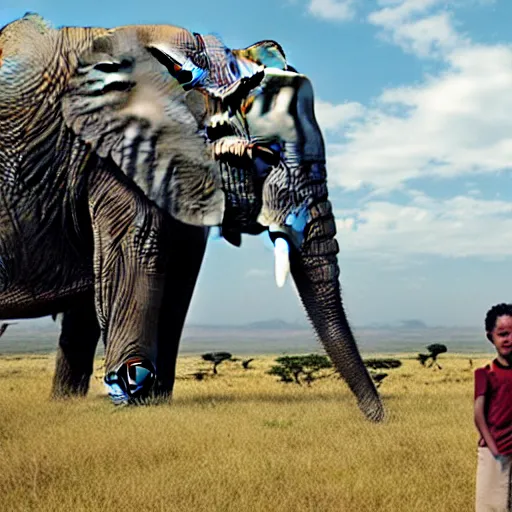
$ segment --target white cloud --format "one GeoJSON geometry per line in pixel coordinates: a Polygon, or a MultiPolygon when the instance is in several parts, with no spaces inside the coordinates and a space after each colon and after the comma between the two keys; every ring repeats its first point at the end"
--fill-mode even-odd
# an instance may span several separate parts
{"type": "Polygon", "coordinates": [[[368,21],[375,26],[381,27],[384,31],[382,36],[407,51],[421,57],[441,57],[448,51],[454,48],[459,47],[468,43],[467,39],[456,31],[453,22],[452,15],[442,7],[444,3],[440,0],[405,0],[389,2],[378,2],[385,7],[373,12],[368,16],[368,21]]]}
{"type": "Polygon", "coordinates": [[[444,3],[444,0],[377,0],[377,5],[381,8],[373,12],[369,15],[369,20],[373,23],[389,29],[393,27],[398,26],[406,20],[423,15],[428,12],[444,3]]]}
{"type": "Polygon", "coordinates": [[[444,12],[414,21],[404,23],[397,27],[393,31],[393,38],[394,42],[403,48],[421,57],[436,56],[445,52],[450,49],[461,45],[465,42],[454,30],[448,13],[444,12]]]}
{"type": "MultiPolygon", "coordinates": [[[[437,200],[416,191],[408,205],[401,205],[383,201],[372,201],[367,203],[353,219],[356,229],[347,224],[347,218],[337,222],[339,243],[342,251],[350,253],[358,258],[375,258],[400,259],[428,255],[455,257],[476,257],[493,260],[512,256],[512,203],[496,200],[484,200],[460,195],[444,200],[437,200]]],[[[339,210],[336,217],[343,218],[345,213],[339,210]]]]}
{"type": "Polygon", "coordinates": [[[469,257],[492,260],[512,256],[512,203],[487,197],[470,182],[472,175],[510,171],[512,165],[512,45],[479,45],[457,31],[453,15],[445,9],[443,0],[383,0],[378,2],[381,9],[370,14],[369,21],[381,29],[386,38],[419,58],[442,58],[444,68],[435,75],[426,76],[421,83],[386,89],[367,106],[355,102],[336,105],[320,101],[316,115],[327,136],[327,160],[330,186],[341,186],[350,191],[367,185],[372,192],[362,201],[360,211],[344,210],[336,212],[341,251],[350,257],[376,259],[412,264],[424,256],[469,257]],[[437,199],[407,188],[415,178],[450,178],[468,175],[469,184],[449,199],[437,199]],[[377,194],[398,189],[410,194],[410,201],[404,205],[376,199],[377,194]]]}
{"type": "MultiPolygon", "coordinates": [[[[474,173],[486,173],[508,170],[512,167],[512,59],[512,47],[473,45],[452,51],[447,57],[450,68],[438,76],[427,78],[423,84],[416,86],[406,86],[385,90],[376,101],[376,107],[370,109],[351,107],[352,111],[362,112],[363,118],[353,119],[345,128],[345,140],[327,145],[329,184],[355,189],[365,184],[381,190],[401,188],[412,178],[433,176],[450,177],[474,173]]],[[[337,116],[333,115],[326,123],[330,130],[337,116]]]]}
{"type": "Polygon", "coordinates": [[[322,130],[327,131],[339,131],[350,125],[354,120],[359,119],[364,115],[365,109],[360,103],[354,102],[348,102],[336,105],[331,103],[320,100],[315,102],[315,116],[322,130]]]}
{"type": "Polygon", "coordinates": [[[308,11],[316,17],[323,19],[335,21],[347,21],[353,19],[355,15],[355,11],[354,0],[310,0],[308,11]]]}

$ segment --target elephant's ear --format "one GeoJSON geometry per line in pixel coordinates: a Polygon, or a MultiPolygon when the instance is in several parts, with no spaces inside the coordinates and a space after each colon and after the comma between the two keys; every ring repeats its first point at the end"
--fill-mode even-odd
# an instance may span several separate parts
{"type": "Polygon", "coordinates": [[[238,58],[247,59],[257,64],[267,67],[271,67],[285,70],[288,66],[284,51],[280,44],[272,40],[262,40],[246,48],[242,49],[233,50],[233,54],[238,58]]]}
{"type": "Polygon", "coordinates": [[[198,225],[218,225],[222,222],[224,203],[219,172],[204,138],[200,135],[198,123],[206,106],[202,96],[187,94],[181,86],[139,41],[135,29],[127,28],[113,32],[94,41],[92,48],[80,57],[78,67],[62,100],[62,113],[68,127],[102,158],[111,158],[125,175],[136,183],[145,195],[182,222],[198,225]]]}

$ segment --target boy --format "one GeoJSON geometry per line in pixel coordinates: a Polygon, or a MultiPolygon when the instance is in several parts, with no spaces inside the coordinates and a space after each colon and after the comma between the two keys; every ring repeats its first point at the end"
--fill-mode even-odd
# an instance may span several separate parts
{"type": "Polygon", "coordinates": [[[476,482],[476,512],[505,512],[512,511],[511,480],[512,445],[512,304],[497,304],[488,311],[485,320],[485,327],[488,340],[495,345],[497,356],[490,364],[475,370],[474,416],[476,426],[481,436],[478,445],[478,460],[476,482]]]}

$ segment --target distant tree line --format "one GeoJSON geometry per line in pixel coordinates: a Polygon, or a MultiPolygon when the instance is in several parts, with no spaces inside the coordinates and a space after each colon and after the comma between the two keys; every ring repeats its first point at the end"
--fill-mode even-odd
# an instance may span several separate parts
{"type": "MultiPolygon", "coordinates": [[[[272,375],[278,376],[281,382],[290,383],[295,383],[299,385],[306,384],[309,386],[316,380],[334,375],[335,371],[328,374],[322,374],[320,370],[333,369],[332,363],[326,355],[313,354],[301,356],[283,356],[276,359],[277,365],[272,366],[268,373],[272,375]]],[[[402,364],[400,360],[394,359],[380,359],[375,358],[362,361],[369,368],[375,370],[399,368],[402,364]]],[[[387,373],[370,371],[370,374],[378,388],[388,375],[387,373]]]]}
{"type": "MultiPolygon", "coordinates": [[[[280,382],[311,386],[314,381],[335,375],[332,362],[326,355],[315,354],[307,355],[291,355],[281,356],[275,359],[275,364],[266,372],[270,375],[278,377],[280,382]],[[333,370],[327,373],[323,370],[333,370]]],[[[380,387],[385,378],[389,376],[388,371],[402,367],[402,363],[399,359],[391,358],[369,358],[362,361],[369,370],[370,375],[376,384],[376,387],[380,387]]],[[[212,363],[211,371],[213,375],[218,375],[218,368],[224,361],[240,362],[244,370],[251,369],[250,364],[255,358],[242,359],[234,358],[231,353],[220,351],[205,353],[201,356],[203,360],[212,363]]],[[[426,347],[428,353],[419,353],[416,358],[422,366],[442,369],[437,359],[440,354],[448,352],[445,344],[435,343],[426,347]]],[[[208,374],[203,369],[193,374],[200,381],[208,374]]]]}

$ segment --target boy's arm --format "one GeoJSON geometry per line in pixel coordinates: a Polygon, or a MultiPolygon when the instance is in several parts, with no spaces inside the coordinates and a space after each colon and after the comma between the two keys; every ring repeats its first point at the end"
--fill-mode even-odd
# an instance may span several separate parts
{"type": "Polygon", "coordinates": [[[494,457],[497,457],[499,454],[495,441],[490,432],[485,418],[484,408],[485,404],[485,395],[481,395],[476,397],[474,404],[474,417],[475,425],[485,441],[486,444],[489,449],[494,457]]]}

